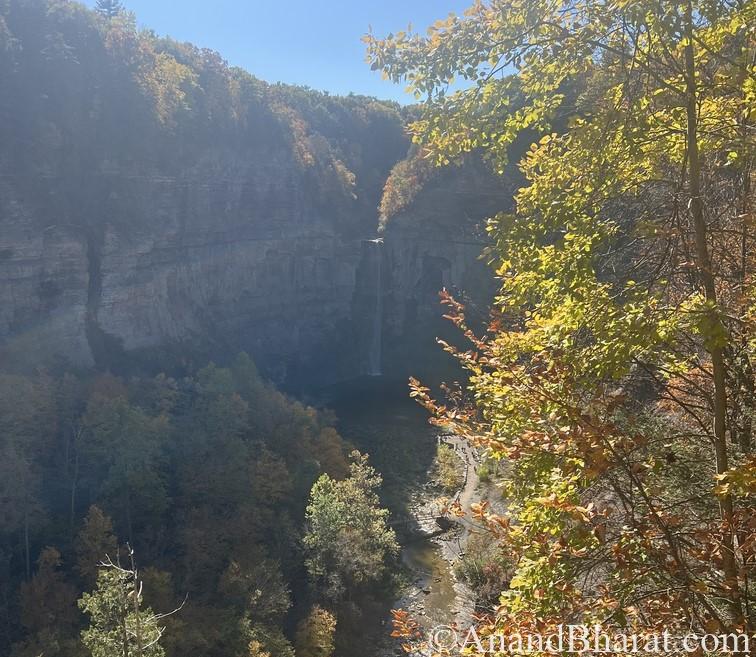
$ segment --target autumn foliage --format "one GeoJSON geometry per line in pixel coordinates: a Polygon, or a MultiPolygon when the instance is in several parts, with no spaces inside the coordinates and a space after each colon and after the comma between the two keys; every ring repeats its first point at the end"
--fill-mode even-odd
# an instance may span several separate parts
{"type": "MultiPolygon", "coordinates": [[[[441,343],[466,369],[467,384],[446,387],[440,401],[416,380],[411,393],[429,409],[435,422],[512,464],[504,492],[509,508],[503,515],[478,505],[474,518],[494,535],[515,571],[497,606],[480,624],[481,632],[550,632],[560,623],[594,623],[637,631],[753,631],[756,530],[753,442],[754,376],[754,227],[751,205],[755,81],[753,64],[754,4],[731,2],[566,2],[491,0],[433,25],[425,36],[402,32],[385,40],[367,37],[370,58],[388,77],[406,82],[427,100],[413,129],[415,140],[442,165],[469,151],[482,151],[497,170],[504,171],[513,140],[526,133],[537,137],[519,164],[527,182],[515,195],[516,211],[491,218],[489,258],[501,283],[489,327],[482,335],[469,328],[463,306],[445,293],[448,316],[461,330],[470,348],[441,343]]],[[[398,617],[397,628],[408,639],[415,638],[412,623],[398,617]]]]}

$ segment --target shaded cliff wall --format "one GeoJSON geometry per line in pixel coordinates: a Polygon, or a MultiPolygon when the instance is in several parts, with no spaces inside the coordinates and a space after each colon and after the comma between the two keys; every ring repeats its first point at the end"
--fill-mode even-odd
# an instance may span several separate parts
{"type": "Polygon", "coordinates": [[[128,16],[109,22],[75,3],[13,0],[0,4],[0,186],[0,359],[21,368],[60,361],[123,371],[136,367],[154,368],[247,350],[276,381],[341,379],[362,371],[363,334],[352,322],[364,240],[374,236],[380,191],[392,165],[405,154],[408,144],[398,106],[360,97],[337,98],[305,89],[267,84],[229,66],[215,53],[137,31],[128,16]]]}
{"type": "Polygon", "coordinates": [[[478,157],[470,156],[460,165],[429,172],[422,186],[400,210],[386,221],[383,233],[385,246],[384,314],[383,323],[384,368],[396,377],[417,376],[431,382],[457,374],[454,360],[442,351],[435,338],[441,338],[461,345],[461,336],[451,322],[442,318],[446,311],[439,301],[439,290],[446,289],[467,305],[468,316],[473,323],[485,322],[496,287],[493,271],[481,254],[489,242],[485,229],[486,219],[499,212],[512,210],[513,194],[520,182],[514,170],[508,170],[504,176],[496,176],[478,157]]]}
{"type": "MultiPolygon", "coordinates": [[[[55,215],[53,205],[46,209],[13,193],[6,181],[0,209],[0,332],[6,357],[44,363],[56,358],[83,365],[96,364],[118,370],[127,358],[157,358],[156,348],[172,345],[171,359],[202,351],[211,356],[245,349],[254,355],[266,372],[279,381],[294,377],[340,378],[362,372],[363,352],[370,338],[362,324],[369,325],[375,301],[374,273],[368,268],[359,275],[364,253],[363,238],[338,230],[328,215],[317,210],[285,162],[268,161],[264,167],[249,164],[227,181],[204,176],[163,179],[158,175],[141,175],[128,182],[130,199],[138,199],[139,227],[108,221],[111,206],[122,203],[122,194],[102,204],[102,220],[94,226],[78,225],[55,215]],[[367,295],[366,306],[355,322],[352,317],[360,294],[367,295]]],[[[372,223],[362,230],[369,236],[372,223]]]]}
{"type": "Polygon", "coordinates": [[[321,384],[379,371],[391,376],[428,375],[444,359],[433,338],[455,336],[437,299],[443,286],[469,299],[483,316],[494,287],[493,275],[479,256],[485,243],[484,218],[510,206],[514,177],[498,178],[472,156],[461,166],[415,174],[399,107],[364,97],[333,97],[306,89],[267,84],[225,64],[218,54],[138,31],[127,16],[109,22],[77,4],[38,0],[0,1],[0,186],[0,361],[20,369],[57,363],[106,368],[123,373],[198,364],[246,349],[269,378],[291,385],[321,384]],[[387,179],[385,199],[399,199],[396,210],[376,243],[377,211],[387,179]]]}

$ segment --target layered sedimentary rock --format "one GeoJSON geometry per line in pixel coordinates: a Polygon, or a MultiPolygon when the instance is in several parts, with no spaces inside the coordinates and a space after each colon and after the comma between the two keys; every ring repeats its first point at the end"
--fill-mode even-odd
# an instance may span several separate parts
{"type": "Polygon", "coordinates": [[[355,325],[354,314],[361,311],[359,287],[364,240],[375,237],[376,213],[383,183],[393,164],[406,154],[408,143],[399,106],[363,97],[334,97],[302,88],[267,84],[227,65],[218,54],[140,31],[126,14],[110,21],[74,3],[12,1],[0,4],[0,244],[0,358],[5,365],[27,368],[59,362],[123,372],[198,364],[246,349],[276,381],[343,378],[368,369],[362,357],[369,336],[355,325]]]}
{"type": "Polygon", "coordinates": [[[482,254],[489,241],[485,228],[486,220],[497,212],[510,210],[517,179],[511,170],[504,176],[497,176],[479,159],[471,156],[463,165],[434,172],[410,202],[386,222],[384,233],[385,250],[384,303],[384,366],[397,375],[446,376],[453,362],[436,343],[436,337],[460,343],[459,332],[443,316],[447,311],[440,301],[439,291],[445,289],[465,304],[472,323],[485,321],[495,289],[494,273],[482,254]]]}
{"type": "Polygon", "coordinates": [[[237,164],[229,174],[214,179],[189,172],[183,177],[165,177],[157,174],[111,173],[97,184],[112,190],[102,198],[98,220],[76,223],[50,199],[65,193],[54,180],[43,195],[24,197],[5,180],[0,210],[0,295],[0,337],[5,360],[44,365],[60,360],[120,370],[129,362],[143,366],[213,357],[246,349],[268,375],[280,382],[324,383],[362,374],[423,374],[440,355],[433,338],[450,333],[437,292],[444,287],[470,300],[482,312],[492,289],[492,274],[480,255],[486,240],[481,221],[504,203],[512,191],[504,183],[494,187],[477,165],[445,171],[406,209],[390,221],[379,242],[373,238],[374,215],[352,225],[349,231],[315,206],[291,161],[270,159],[265,163],[237,164]],[[487,188],[489,201],[480,201],[487,188]]]}
{"type": "Polygon", "coordinates": [[[268,376],[281,383],[320,384],[360,375],[414,371],[426,353],[438,356],[432,341],[441,312],[436,295],[441,287],[464,289],[484,299],[492,277],[478,258],[483,240],[478,224],[490,211],[500,208],[506,195],[478,165],[455,168],[431,178],[424,191],[391,220],[379,240],[377,210],[389,172],[408,152],[403,113],[397,105],[357,96],[338,98],[305,89],[267,84],[225,64],[218,54],[138,31],[129,18],[107,21],[75,3],[9,1],[0,5],[0,256],[0,358],[4,366],[27,369],[41,365],[95,366],[123,373],[198,365],[248,350],[268,376]]]}
{"type": "MultiPolygon", "coordinates": [[[[361,354],[370,338],[353,319],[359,272],[364,253],[362,233],[369,235],[373,223],[345,232],[313,204],[286,166],[263,168],[252,163],[229,179],[140,177],[130,182],[132,199],[139,199],[131,223],[108,221],[107,213],[126,201],[121,197],[104,202],[102,219],[93,226],[58,221],[52,205],[43,210],[6,190],[0,211],[0,273],[2,301],[0,331],[6,358],[42,363],[58,357],[79,365],[97,364],[117,369],[129,358],[153,358],[169,347],[174,358],[183,351],[217,353],[246,350],[253,354],[268,373],[279,381],[320,371],[324,379],[354,375],[367,367],[361,354]]],[[[371,321],[368,301],[364,321],[371,321]]]]}
{"type": "Polygon", "coordinates": [[[47,363],[56,356],[64,356],[76,363],[90,363],[91,357],[85,330],[86,324],[89,277],[87,251],[87,243],[80,231],[74,227],[54,224],[38,228],[33,217],[34,209],[11,194],[8,184],[0,184],[0,224],[2,228],[0,235],[0,342],[3,346],[4,361],[11,357],[37,363],[47,363]]]}

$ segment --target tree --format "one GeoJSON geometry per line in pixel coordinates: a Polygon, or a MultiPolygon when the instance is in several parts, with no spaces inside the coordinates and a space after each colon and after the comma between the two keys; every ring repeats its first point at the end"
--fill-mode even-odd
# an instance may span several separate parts
{"type": "Polygon", "coordinates": [[[124,568],[108,559],[100,569],[95,590],[91,593],[84,593],[78,605],[90,618],[89,627],[82,631],[82,640],[92,657],[163,657],[165,653],[159,642],[163,632],[160,622],[162,616],[153,613],[151,609],[142,607],[142,584],[131,553],[131,567],[124,568]]]}
{"type": "Polygon", "coordinates": [[[7,444],[0,447],[0,524],[5,532],[14,534],[18,533],[24,556],[25,570],[27,580],[31,575],[31,536],[36,526],[44,516],[44,509],[40,500],[41,477],[34,467],[33,460],[21,452],[21,446],[7,444]]]}
{"type": "Polygon", "coordinates": [[[606,618],[620,626],[739,629],[753,628],[754,510],[748,499],[756,466],[750,448],[753,379],[754,233],[749,212],[755,87],[753,67],[754,3],[701,2],[494,0],[434,25],[426,37],[403,33],[385,40],[366,37],[373,66],[427,96],[423,116],[413,127],[415,138],[436,163],[445,164],[472,150],[483,150],[498,172],[506,173],[509,154],[520,135],[540,135],[519,164],[529,183],[515,194],[516,212],[491,219],[492,255],[501,287],[488,334],[482,339],[469,330],[461,304],[446,296],[451,316],[474,346],[469,352],[445,345],[471,373],[468,391],[453,392],[450,405],[437,404],[417,381],[413,394],[443,422],[515,464],[509,491],[516,523],[481,506],[476,512],[510,549],[518,565],[502,608],[502,623],[550,625],[562,618],[606,618]],[[448,86],[453,77],[463,78],[462,90],[450,92],[448,86]]]}
{"type": "Polygon", "coordinates": [[[41,493],[44,469],[47,464],[56,428],[53,388],[45,375],[33,378],[1,374],[0,379],[0,465],[0,524],[7,532],[20,532],[25,556],[26,578],[31,577],[31,546],[32,536],[44,516],[45,510],[41,493]]]}
{"type": "Polygon", "coordinates": [[[133,405],[119,392],[112,398],[100,391],[89,400],[83,422],[83,431],[80,441],[82,467],[86,469],[98,495],[107,501],[107,507],[114,517],[119,528],[123,528],[129,541],[133,541],[138,529],[143,541],[146,527],[159,529],[161,516],[168,504],[164,472],[161,467],[163,462],[165,443],[169,428],[167,416],[151,417],[141,409],[133,405]]]}
{"type": "Polygon", "coordinates": [[[120,0],[97,0],[94,10],[108,19],[111,19],[119,15],[124,9],[120,0]]]}
{"type": "Polygon", "coordinates": [[[76,589],[66,580],[60,570],[61,558],[57,549],[48,547],[41,552],[37,562],[37,569],[32,578],[21,585],[20,594],[21,620],[23,627],[28,633],[28,638],[22,645],[14,646],[14,655],[37,655],[42,654],[52,656],[73,654],[71,650],[74,643],[78,622],[78,615],[76,607],[76,589]]]}
{"type": "Polygon", "coordinates": [[[246,568],[236,561],[231,561],[221,577],[219,588],[224,600],[234,604],[251,620],[258,622],[270,621],[272,619],[281,619],[289,609],[291,605],[290,595],[281,573],[279,564],[258,554],[256,558],[249,559],[250,563],[246,568]]]}
{"type": "Polygon", "coordinates": [[[350,476],[342,481],[336,481],[326,474],[322,475],[313,486],[306,514],[306,532],[304,543],[309,555],[305,563],[316,588],[335,601],[347,590],[380,581],[386,570],[389,559],[397,554],[398,548],[395,533],[387,524],[388,510],[381,508],[377,492],[383,480],[368,463],[366,456],[353,452],[350,476]]]}
{"type": "Polygon", "coordinates": [[[249,643],[248,650],[248,657],[272,657],[271,653],[265,650],[260,642],[256,640],[254,640],[249,643]]]}
{"type": "Polygon", "coordinates": [[[99,507],[92,505],[88,512],[82,527],[77,535],[74,547],[76,556],[76,570],[88,588],[92,587],[96,582],[99,570],[99,564],[116,553],[117,547],[117,540],[113,532],[112,520],[99,507]]]}
{"type": "Polygon", "coordinates": [[[463,465],[458,455],[454,449],[445,443],[440,443],[437,448],[435,464],[436,478],[446,493],[454,494],[461,488],[464,483],[464,475],[462,469],[463,465]]]}
{"type": "Polygon", "coordinates": [[[334,637],[337,623],[335,616],[325,609],[316,605],[311,610],[307,617],[300,622],[297,629],[296,642],[296,651],[297,657],[332,657],[334,650],[334,637]]]}
{"type": "Polygon", "coordinates": [[[31,631],[39,631],[47,627],[56,626],[60,629],[69,629],[76,625],[75,587],[66,582],[60,570],[61,556],[57,549],[48,547],[41,552],[37,562],[37,570],[32,578],[21,585],[22,624],[31,631]]]}
{"type": "Polygon", "coordinates": [[[249,657],[295,657],[294,649],[283,633],[279,628],[263,625],[254,625],[248,630],[251,638],[248,644],[248,649],[249,657]]]}

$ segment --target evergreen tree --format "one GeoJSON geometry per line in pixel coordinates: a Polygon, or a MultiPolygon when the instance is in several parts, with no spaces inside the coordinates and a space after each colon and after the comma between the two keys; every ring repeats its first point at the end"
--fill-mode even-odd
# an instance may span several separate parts
{"type": "Polygon", "coordinates": [[[123,11],[123,6],[119,0],[97,0],[95,10],[102,15],[109,19],[112,19],[123,11]]]}

